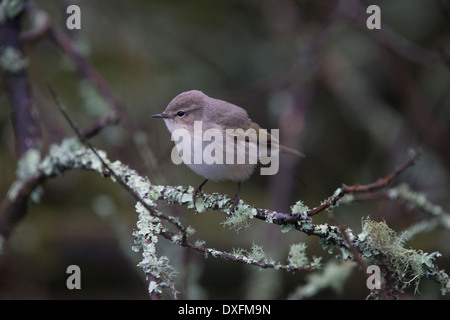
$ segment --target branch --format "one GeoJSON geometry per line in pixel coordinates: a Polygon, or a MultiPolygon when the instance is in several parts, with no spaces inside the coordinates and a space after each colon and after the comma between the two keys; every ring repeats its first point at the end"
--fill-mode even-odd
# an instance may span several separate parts
{"type": "Polygon", "coordinates": [[[411,240],[416,235],[423,232],[432,230],[439,226],[450,229],[450,213],[446,211],[440,206],[429,201],[424,194],[411,190],[409,186],[404,183],[392,188],[364,194],[353,195],[347,200],[352,201],[363,201],[384,199],[396,201],[405,206],[410,210],[413,209],[417,209],[427,213],[430,217],[424,220],[418,222],[404,230],[402,234],[405,240],[411,240]]]}
{"type": "MultiPolygon", "coordinates": [[[[339,222],[335,216],[335,215],[330,212],[327,216],[333,223],[339,227],[339,229],[345,240],[349,246],[352,256],[353,260],[357,263],[360,269],[366,278],[368,277],[367,273],[366,272],[367,268],[367,264],[366,263],[363,259],[360,252],[357,249],[352,243],[348,235],[346,230],[343,225],[339,222]]],[[[377,294],[383,299],[387,299],[387,295],[385,293],[383,289],[382,291],[377,294]]]]}
{"type": "MultiPolygon", "coordinates": [[[[33,106],[33,102],[26,68],[27,64],[23,49],[19,40],[20,25],[23,7],[13,15],[6,17],[0,25],[0,61],[3,72],[6,91],[10,102],[11,114],[15,140],[15,146],[17,158],[21,159],[28,158],[27,156],[31,154],[39,157],[39,149],[41,145],[41,131],[35,116],[36,111],[33,106]]],[[[22,187],[20,192],[8,196],[0,205],[0,235],[8,236],[12,227],[24,217],[26,210],[28,199],[33,190],[41,183],[40,179],[30,179],[22,187]]],[[[6,10],[2,8],[4,15],[6,10]]]]}
{"type": "MultiPolygon", "coordinates": [[[[9,237],[13,229],[24,217],[27,211],[29,203],[29,199],[36,188],[44,182],[44,177],[38,176],[22,182],[16,193],[9,192],[7,197],[2,202],[0,206],[0,238],[5,239],[9,237]]],[[[0,253],[1,251],[1,247],[2,241],[0,241],[0,253]]]]}
{"type": "Polygon", "coordinates": [[[43,10],[39,10],[34,0],[27,0],[26,3],[26,10],[30,15],[32,26],[30,29],[24,31],[20,34],[19,38],[22,43],[33,43],[38,41],[42,39],[48,35],[51,27],[51,22],[48,13],[43,10]]]}
{"type": "MultiPolygon", "coordinates": [[[[135,249],[142,251],[143,259],[139,265],[147,273],[157,278],[159,282],[150,281],[149,287],[150,295],[158,293],[161,288],[169,288],[174,293],[172,279],[173,271],[166,257],[159,257],[155,255],[159,235],[173,243],[216,257],[253,265],[263,268],[283,269],[287,271],[301,270],[310,271],[316,268],[317,264],[311,263],[299,266],[291,265],[284,265],[263,259],[256,259],[241,253],[229,253],[205,247],[201,244],[192,244],[187,238],[193,235],[192,229],[182,227],[177,218],[165,216],[159,212],[156,203],[158,199],[163,199],[168,203],[176,203],[192,206],[192,197],[193,187],[186,188],[151,185],[149,179],[139,176],[136,172],[118,161],[110,162],[103,151],[86,147],[74,139],[66,139],[59,145],[52,145],[48,155],[37,164],[35,172],[29,174],[27,179],[15,181],[8,194],[27,194],[27,187],[34,180],[44,181],[49,178],[62,174],[65,170],[87,170],[94,171],[105,177],[109,177],[116,183],[122,182],[127,186],[126,191],[130,190],[140,199],[136,206],[139,217],[137,225],[138,229],[134,234],[136,244],[135,249]],[[176,227],[177,232],[172,231],[162,224],[163,220],[176,227]]],[[[366,256],[371,256],[375,252],[379,252],[380,248],[375,246],[368,251],[367,243],[375,243],[376,236],[366,230],[361,235],[355,235],[348,229],[346,233],[346,238],[343,237],[338,227],[327,225],[313,225],[310,218],[304,213],[301,220],[297,221],[293,228],[320,237],[323,248],[330,246],[339,250],[339,256],[345,260],[350,258],[350,243],[366,256]]],[[[204,209],[209,208],[223,211],[231,217],[238,215],[244,215],[249,219],[254,218],[263,219],[268,222],[281,224],[281,220],[267,218],[275,212],[271,211],[269,216],[267,210],[253,208],[241,201],[232,214],[226,196],[217,194],[207,195],[203,194],[203,203],[200,197],[197,202],[197,206],[204,209]]],[[[432,278],[444,285],[448,282],[448,276],[435,266],[434,260],[439,256],[423,254],[422,258],[416,254],[416,260],[422,259],[425,276],[432,278]]]]}
{"type": "Polygon", "coordinates": [[[290,271],[312,271],[317,269],[318,265],[314,263],[310,263],[304,266],[289,265],[280,264],[276,262],[263,259],[260,260],[252,258],[247,255],[240,253],[229,253],[221,251],[216,249],[203,247],[203,246],[196,245],[188,242],[185,246],[194,250],[200,252],[216,257],[223,258],[223,259],[247,264],[257,266],[264,269],[276,269],[290,271]]]}
{"type": "Polygon", "coordinates": [[[171,269],[165,257],[158,258],[155,254],[156,250],[157,239],[154,235],[160,235],[169,240],[180,245],[215,257],[219,257],[230,260],[258,266],[262,268],[272,268],[281,269],[289,271],[312,271],[318,266],[313,263],[306,265],[285,265],[263,259],[259,259],[248,257],[242,254],[231,254],[214,249],[207,248],[186,241],[190,231],[181,224],[178,219],[171,216],[167,216],[158,211],[153,201],[147,201],[153,197],[150,190],[147,194],[142,191],[153,189],[148,180],[138,179],[147,187],[142,189],[143,185],[138,186],[130,182],[130,176],[137,176],[137,173],[124,166],[117,173],[117,161],[114,169],[108,160],[96,150],[84,136],[75,122],[71,119],[64,106],[59,99],[53,87],[47,81],[47,85],[54,99],[59,110],[64,116],[76,134],[78,138],[95,156],[102,165],[105,170],[102,170],[102,174],[107,173],[138,201],[137,211],[139,214],[139,220],[137,224],[140,230],[134,233],[135,239],[138,249],[142,250],[144,260],[139,264],[146,274],[147,278],[150,282],[149,289],[150,296],[154,299],[160,298],[161,288],[168,287],[174,296],[177,296],[171,280],[171,269]],[[181,233],[175,234],[166,228],[160,223],[160,219],[167,221],[176,227],[181,233]],[[124,177],[124,171],[128,172],[124,177]]]}
{"type": "MultiPolygon", "coordinates": [[[[399,55],[410,61],[422,64],[430,64],[438,62],[440,57],[438,53],[428,51],[410,41],[396,32],[389,26],[384,23],[382,29],[381,29],[371,33],[377,41],[393,50],[399,55]]],[[[341,16],[354,22],[364,30],[367,30],[365,17],[367,16],[363,4],[358,0],[347,1],[340,1],[337,12],[336,13],[341,16]]]]}
{"type": "Polygon", "coordinates": [[[128,117],[122,104],[100,75],[84,56],[76,49],[76,45],[67,34],[53,27],[47,12],[39,8],[35,1],[29,0],[27,3],[26,10],[30,15],[32,22],[32,28],[21,33],[19,39],[23,43],[34,43],[48,36],[58,47],[64,51],[74,64],[79,73],[91,83],[114,110],[93,124],[83,132],[84,137],[90,138],[96,135],[100,130],[109,125],[117,124],[121,121],[127,130],[131,132],[137,131],[133,121],[128,117]]]}
{"type": "MultiPolygon", "coordinates": [[[[317,263],[297,265],[284,265],[269,260],[261,255],[255,258],[241,252],[229,253],[206,247],[197,243],[193,244],[187,239],[194,233],[191,229],[183,226],[177,218],[165,215],[158,211],[156,201],[162,199],[168,203],[178,203],[193,208],[192,201],[193,186],[188,188],[151,185],[149,180],[140,176],[134,171],[118,161],[110,162],[105,153],[94,148],[82,134],[78,127],[68,114],[50,84],[49,89],[55,100],[58,107],[77,135],[84,146],[72,139],[66,140],[60,145],[52,145],[48,156],[38,163],[35,171],[28,174],[25,179],[17,181],[11,188],[9,194],[27,194],[37,182],[42,182],[49,178],[71,169],[93,170],[121,185],[137,200],[136,210],[139,215],[138,230],[134,232],[135,250],[142,251],[143,259],[139,265],[145,272],[150,282],[149,293],[154,298],[159,297],[162,288],[168,288],[175,295],[172,279],[174,270],[168,263],[168,258],[156,256],[157,236],[161,236],[173,243],[216,257],[266,268],[282,269],[288,271],[300,270],[308,272],[317,268],[317,263]],[[163,220],[176,228],[177,232],[172,231],[162,224],[163,220]]],[[[234,212],[230,211],[229,197],[215,193],[213,194],[204,194],[197,200],[197,210],[204,211],[208,208],[225,212],[229,216],[225,224],[240,228],[249,220],[254,218],[280,225],[287,231],[296,230],[319,237],[324,248],[329,247],[339,249],[339,257],[345,260],[351,258],[351,250],[356,247],[359,252],[369,253],[365,247],[370,235],[355,235],[349,230],[343,234],[339,227],[326,224],[320,225],[313,224],[307,208],[300,202],[293,206],[293,213],[289,215],[265,209],[254,208],[240,201],[234,212]]],[[[384,178],[364,186],[348,186],[341,188],[345,191],[336,193],[327,201],[329,205],[321,207],[320,211],[335,204],[347,193],[372,191],[384,186],[415,162],[419,154],[415,154],[408,162],[384,178]]],[[[436,268],[430,257],[426,256],[423,260],[429,270],[427,274],[441,283],[447,283],[448,276],[436,268]]],[[[4,238],[9,233],[3,232],[4,238]]]]}
{"type": "Polygon", "coordinates": [[[422,148],[417,148],[413,154],[408,162],[399,167],[391,173],[383,178],[381,178],[374,182],[366,185],[343,186],[335,190],[332,197],[327,200],[317,207],[308,211],[308,216],[312,216],[332,206],[336,205],[339,200],[341,200],[344,195],[352,193],[357,193],[370,192],[382,188],[386,186],[395,178],[407,169],[416,163],[422,153],[422,148]]]}
{"type": "Polygon", "coordinates": [[[0,62],[4,72],[5,85],[11,108],[11,113],[15,139],[16,153],[18,158],[22,157],[29,149],[41,147],[41,133],[39,125],[35,118],[35,112],[26,68],[27,64],[23,49],[19,40],[21,14],[19,13],[13,17],[8,17],[0,24],[0,47],[1,51],[0,62]]]}

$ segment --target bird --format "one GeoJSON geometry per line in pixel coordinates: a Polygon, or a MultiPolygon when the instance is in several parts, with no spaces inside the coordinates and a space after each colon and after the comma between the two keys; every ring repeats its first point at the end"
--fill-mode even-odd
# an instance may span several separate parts
{"type": "Polygon", "coordinates": [[[177,152],[171,155],[179,155],[184,163],[193,171],[205,179],[194,191],[192,198],[194,209],[196,205],[196,196],[201,192],[202,188],[209,180],[216,181],[233,181],[238,183],[237,192],[232,200],[231,213],[235,210],[240,198],[241,183],[249,179],[259,163],[268,164],[272,157],[278,156],[277,150],[303,158],[304,154],[296,150],[281,145],[276,137],[251,119],[245,109],[223,100],[213,98],[198,90],[191,90],[179,94],[170,102],[162,113],[152,115],[153,118],[159,118],[163,119],[175,143],[177,152]],[[214,133],[205,139],[207,132],[214,133]],[[229,161],[219,161],[225,159],[229,161]]]}

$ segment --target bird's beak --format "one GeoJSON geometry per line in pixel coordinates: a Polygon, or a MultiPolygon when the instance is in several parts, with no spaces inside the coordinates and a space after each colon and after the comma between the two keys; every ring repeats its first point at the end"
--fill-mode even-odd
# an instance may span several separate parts
{"type": "Polygon", "coordinates": [[[159,113],[161,114],[155,114],[150,117],[154,118],[169,118],[169,115],[164,113],[159,113]]]}

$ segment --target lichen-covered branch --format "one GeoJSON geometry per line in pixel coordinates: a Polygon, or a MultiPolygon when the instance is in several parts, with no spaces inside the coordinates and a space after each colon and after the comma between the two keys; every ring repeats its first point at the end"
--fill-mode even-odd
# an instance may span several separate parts
{"type": "MultiPolygon", "coordinates": [[[[151,295],[154,291],[160,293],[161,288],[173,288],[171,281],[173,274],[169,265],[167,257],[159,257],[155,255],[158,241],[157,237],[161,236],[178,245],[184,246],[211,256],[237,261],[265,268],[285,269],[289,271],[298,270],[313,270],[318,264],[299,265],[295,264],[285,265],[263,259],[258,259],[242,253],[236,254],[228,253],[198,245],[187,241],[187,237],[193,234],[192,228],[184,227],[177,218],[165,215],[157,210],[156,202],[161,195],[160,191],[164,189],[171,194],[170,189],[176,192],[183,189],[179,187],[174,188],[155,185],[151,185],[149,179],[139,176],[135,171],[118,161],[110,162],[103,151],[97,150],[92,150],[81,143],[78,139],[72,138],[51,146],[48,155],[42,159],[30,156],[23,158],[20,162],[17,174],[18,179],[13,183],[4,202],[8,205],[2,206],[0,213],[1,244],[9,236],[17,221],[10,222],[5,218],[9,216],[8,208],[13,208],[19,196],[27,199],[26,203],[39,201],[38,193],[34,196],[39,188],[39,184],[68,170],[87,170],[97,172],[103,177],[109,177],[116,183],[123,182],[127,188],[138,200],[135,210],[139,213],[138,231],[134,233],[137,248],[142,249],[143,259],[139,266],[149,275],[150,274],[161,282],[151,281],[149,288],[151,295]],[[163,225],[163,221],[175,228],[176,232],[163,225]]],[[[185,193],[181,192],[177,194],[182,198],[185,193]]],[[[20,208],[25,212],[27,208],[20,208]]],[[[175,290],[171,290],[175,295],[175,290]]]]}
{"type": "MultiPolygon", "coordinates": [[[[441,284],[441,291],[443,295],[450,292],[450,277],[443,271],[438,269],[436,263],[436,259],[442,256],[439,252],[434,252],[430,254],[424,252],[420,250],[406,249],[404,246],[405,239],[401,236],[397,235],[394,230],[390,229],[385,222],[376,222],[366,218],[363,224],[363,229],[359,237],[358,250],[366,260],[370,264],[382,266],[382,271],[385,279],[390,279],[384,284],[390,288],[387,291],[395,296],[389,298],[397,298],[396,295],[415,282],[416,290],[420,281],[424,277],[432,279],[441,284]]],[[[376,295],[376,292],[371,293],[376,295]]]]}
{"type": "MultiPolygon", "coordinates": [[[[76,139],[66,139],[59,145],[52,145],[48,155],[42,159],[30,157],[22,159],[17,181],[12,185],[8,194],[9,201],[14,201],[18,195],[25,194],[29,189],[30,181],[44,181],[65,171],[74,169],[95,171],[103,177],[110,177],[116,184],[120,180],[139,198],[136,207],[139,217],[137,224],[138,230],[133,233],[136,245],[134,249],[142,252],[143,259],[139,265],[147,275],[150,282],[149,287],[150,294],[157,298],[163,288],[168,288],[174,296],[176,292],[173,282],[174,270],[170,265],[168,258],[155,254],[159,235],[173,243],[214,257],[218,257],[263,268],[283,269],[289,271],[298,270],[311,271],[319,266],[319,259],[315,258],[313,262],[309,262],[304,253],[304,247],[293,246],[288,259],[289,264],[281,264],[266,257],[261,247],[253,246],[249,252],[240,250],[229,253],[205,247],[203,242],[199,241],[193,243],[189,240],[194,233],[193,227],[184,227],[177,218],[165,216],[158,209],[157,201],[162,200],[168,203],[175,203],[192,207],[192,187],[152,185],[147,178],[139,176],[137,172],[118,161],[110,162],[105,152],[98,150],[93,151],[76,139]]],[[[339,258],[345,260],[353,259],[350,244],[357,249],[367,264],[374,263],[385,265],[388,274],[396,276],[398,291],[413,283],[417,283],[423,277],[434,279],[442,285],[442,292],[447,293],[450,289],[448,275],[437,268],[435,261],[441,256],[437,252],[429,254],[420,251],[404,248],[404,239],[398,236],[384,224],[366,220],[363,225],[363,231],[357,235],[347,228],[345,238],[339,227],[326,224],[314,224],[307,214],[308,208],[300,202],[292,207],[293,214],[297,212],[295,221],[291,219],[283,220],[278,217],[285,214],[252,207],[241,201],[235,211],[231,214],[227,196],[215,193],[202,195],[197,204],[198,211],[204,211],[208,208],[226,213],[228,217],[224,224],[234,228],[244,225],[253,218],[280,225],[283,231],[295,230],[319,237],[324,249],[328,249],[330,253],[337,249],[339,258]]],[[[36,201],[39,197],[30,195],[29,200],[36,201]]],[[[4,238],[9,233],[1,233],[4,238]]],[[[0,211],[0,217],[5,216],[0,211]]]]}

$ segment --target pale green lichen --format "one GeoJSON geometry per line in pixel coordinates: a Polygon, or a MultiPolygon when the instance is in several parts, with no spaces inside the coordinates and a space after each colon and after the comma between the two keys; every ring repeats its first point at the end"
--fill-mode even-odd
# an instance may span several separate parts
{"type": "MultiPolygon", "coordinates": [[[[101,162],[91,150],[87,149],[75,138],[69,138],[64,140],[59,144],[54,144],[50,146],[48,154],[42,159],[39,151],[35,149],[28,150],[19,162],[16,174],[17,178],[8,191],[8,199],[14,200],[18,193],[23,187],[27,181],[36,178],[49,177],[58,174],[63,171],[70,169],[81,169],[94,170],[103,173],[101,162]]],[[[30,200],[35,202],[39,200],[42,192],[42,188],[38,187],[31,193],[30,200]]],[[[105,157],[105,152],[100,152],[105,157]]]]}
{"type": "MultiPolygon", "coordinates": [[[[299,200],[292,207],[291,205],[291,210],[293,214],[300,214],[302,215],[300,221],[297,223],[303,227],[308,228],[307,223],[313,221],[307,216],[306,212],[309,211],[309,207],[304,204],[301,200],[299,200]]],[[[281,231],[284,233],[296,230],[296,227],[294,223],[290,223],[281,226],[281,231]]],[[[311,225],[309,226],[312,226],[312,222],[311,225]]]]}
{"type": "MultiPolygon", "coordinates": [[[[201,213],[205,212],[208,206],[205,202],[203,198],[204,197],[197,197],[195,207],[197,213],[201,213]]],[[[181,200],[185,201],[187,197],[189,197],[189,195],[186,197],[185,197],[181,200]]],[[[191,199],[189,200],[192,200],[192,196],[190,197],[191,199]]],[[[193,205],[192,203],[192,207],[193,209],[193,205]]]]}
{"type": "Polygon", "coordinates": [[[246,253],[246,251],[242,248],[232,248],[232,250],[231,255],[235,256],[237,258],[245,255],[246,253]]]}
{"type": "Polygon", "coordinates": [[[21,52],[16,49],[12,47],[4,47],[0,55],[0,66],[1,66],[3,70],[16,73],[26,68],[28,64],[28,60],[21,54],[21,52]]]}
{"type": "Polygon", "coordinates": [[[185,231],[185,232],[187,236],[191,236],[195,234],[196,232],[196,231],[192,226],[188,226],[185,231]]]}
{"type": "Polygon", "coordinates": [[[269,261],[269,260],[266,255],[266,254],[263,249],[263,247],[253,243],[253,244],[249,253],[248,254],[248,259],[253,260],[260,262],[265,262],[269,261]]]}
{"type": "Polygon", "coordinates": [[[245,250],[241,248],[233,249],[231,253],[236,259],[236,260],[241,261],[248,264],[257,264],[271,265],[274,269],[278,269],[281,265],[275,262],[274,260],[270,259],[264,251],[262,246],[253,243],[249,251],[245,250]]]}
{"type": "Polygon", "coordinates": [[[93,118],[98,118],[108,113],[110,109],[110,107],[108,103],[93,85],[90,81],[85,80],[81,80],[79,83],[79,93],[84,103],[82,104],[84,108],[85,113],[89,116],[93,118]]]}
{"type": "MultiPolygon", "coordinates": [[[[63,140],[60,144],[52,144],[49,149],[48,155],[42,160],[39,166],[39,170],[46,176],[50,176],[58,174],[69,169],[84,169],[97,171],[102,174],[102,166],[100,161],[93,152],[85,147],[75,138],[68,138],[63,140]]],[[[105,152],[101,152],[101,154],[107,161],[105,152]]]]}
{"type": "MultiPolygon", "coordinates": [[[[16,174],[17,180],[13,184],[7,193],[7,197],[11,200],[15,199],[18,193],[21,189],[27,179],[31,179],[39,175],[39,168],[41,157],[40,151],[36,149],[31,148],[22,156],[18,163],[16,174]]],[[[31,194],[31,200],[38,203],[42,190],[41,188],[31,194]]]]}
{"type": "MultiPolygon", "coordinates": [[[[156,246],[158,242],[158,235],[165,231],[165,229],[159,218],[154,216],[143,206],[141,202],[136,203],[136,212],[138,213],[139,217],[137,224],[138,230],[133,231],[134,242],[133,251],[141,251],[143,259],[136,265],[144,270],[144,272],[153,276],[158,281],[150,281],[149,288],[149,294],[156,293],[160,294],[162,292],[162,288],[169,288],[171,292],[175,295],[174,283],[172,279],[176,274],[173,267],[170,265],[168,257],[164,256],[159,257],[157,254],[157,250],[156,246]]],[[[176,241],[175,236],[173,241],[176,241]]]]}
{"type": "Polygon", "coordinates": [[[164,186],[151,186],[151,187],[148,192],[148,194],[150,198],[153,202],[156,202],[160,196],[160,195],[164,188],[164,186]]]}
{"type": "Polygon", "coordinates": [[[25,153],[19,161],[17,170],[16,175],[18,179],[27,179],[36,175],[38,170],[41,158],[41,152],[37,149],[31,148],[25,153]]]}
{"type": "Polygon", "coordinates": [[[313,224],[312,221],[311,217],[307,216],[306,212],[305,214],[304,212],[302,216],[297,222],[298,228],[303,232],[307,233],[314,232],[316,227],[317,226],[313,224]]]}
{"type": "Polygon", "coordinates": [[[444,213],[444,211],[442,207],[434,204],[429,201],[423,193],[413,191],[407,184],[403,183],[397,187],[389,190],[387,195],[392,199],[399,199],[407,202],[408,206],[421,208],[421,209],[434,215],[440,215],[444,213]]]}
{"type": "MultiPolygon", "coordinates": [[[[183,193],[181,196],[180,202],[183,204],[188,203],[191,201],[192,201],[192,196],[188,193],[183,193]]],[[[203,202],[202,200],[201,202],[203,202]]]]}
{"type": "Polygon", "coordinates": [[[292,206],[291,207],[292,212],[294,213],[298,213],[305,212],[309,210],[308,206],[306,206],[301,200],[299,201],[298,201],[292,206]]]}
{"type": "Polygon", "coordinates": [[[344,247],[341,247],[340,250],[340,255],[344,261],[345,261],[352,257],[352,255],[349,249],[344,247]]]}
{"type": "Polygon", "coordinates": [[[314,256],[312,262],[308,259],[306,252],[307,247],[306,243],[300,243],[296,244],[291,244],[288,256],[288,260],[289,266],[295,268],[299,268],[312,267],[315,269],[321,268],[321,263],[322,257],[318,257],[314,256]]]}
{"type": "Polygon", "coordinates": [[[198,247],[204,247],[206,245],[206,241],[202,240],[199,240],[199,239],[195,241],[194,245],[198,247]]]}
{"type": "Polygon", "coordinates": [[[326,234],[328,232],[329,226],[329,225],[325,223],[326,224],[316,225],[314,228],[315,231],[320,234],[326,234]]]}
{"type": "Polygon", "coordinates": [[[286,224],[281,226],[280,225],[280,229],[282,233],[286,233],[291,231],[295,231],[296,229],[294,224],[286,224]]]}

